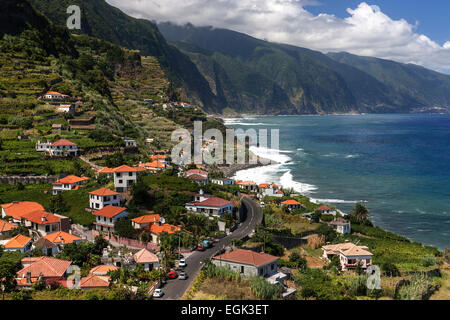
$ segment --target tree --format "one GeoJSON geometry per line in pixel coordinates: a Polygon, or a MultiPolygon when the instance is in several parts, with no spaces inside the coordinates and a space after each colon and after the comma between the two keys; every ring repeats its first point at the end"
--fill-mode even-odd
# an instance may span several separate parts
{"type": "Polygon", "coordinates": [[[357,223],[362,223],[366,221],[370,215],[370,213],[368,209],[362,204],[361,203],[357,203],[352,211],[351,216],[357,223]]]}
{"type": "Polygon", "coordinates": [[[311,222],[318,223],[320,221],[321,213],[319,211],[315,211],[311,216],[311,222]]]}
{"type": "Polygon", "coordinates": [[[325,241],[330,242],[331,242],[337,238],[337,234],[335,230],[331,227],[327,225],[323,224],[316,229],[316,232],[320,235],[326,236],[325,237],[325,241]]]}
{"type": "Polygon", "coordinates": [[[62,214],[68,211],[70,209],[69,208],[61,193],[57,195],[52,197],[49,206],[49,211],[53,213],[60,214],[62,214]]]}
{"type": "Polygon", "coordinates": [[[188,216],[187,223],[187,229],[191,230],[193,232],[194,236],[196,239],[198,241],[201,234],[205,231],[207,224],[207,220],[208,218],[203,215],[196,214],[192,214],[188,216]]]}
{"type": "Polygon", "coordinates": [[[386,276],[393,277],[400,276],[400,272],[396,265],[392,263],[388,262],[386,262],[381,265],[381,269],[384,273],[386,276]]]}
{"type": "Polygon", "coordinates": [[[6,291],[10,291],[15,289],[16,284],[15,277],[16,279],[16,274],[21,268],[21,259],[25,257],[25,255],[17,251],[11,252],[3,252],[0,258],[0,285],[4,285],[6,291]]]}
{"type": "Polygon", "coordinates": [[[114,227],[115,231],[114,233],[120,237],[127,238],[134,238],[136,235],[137,231],[132,225],[132,223],[130,219],[126,218],[125,219],[121,219],[117,220],[114,227]]]}

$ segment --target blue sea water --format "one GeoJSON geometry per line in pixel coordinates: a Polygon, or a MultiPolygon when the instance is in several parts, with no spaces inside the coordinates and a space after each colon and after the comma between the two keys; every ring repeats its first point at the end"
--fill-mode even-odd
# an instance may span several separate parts
{"type": "Polygon", "coordinates": [[[338,115],[316,116],[277,116],[249,117],[237,119],[226,119],[225,123],[232,128],[276,129],[280,130],[280,154],[273,157],[273,151],[254,147],[253,152],[277,160],[282,164],[251,169],[236,173],[237,178],[254,180],[259,183],[266,182],[278,182],[286,188],[290,187],[311,197],[336,206],[345,212],[350,212],[356,202],[365,201],[372,214],[372,221],[384,229],[403,235],[413,240],[442,249],[450,246],[450,115],[338,115]]]}

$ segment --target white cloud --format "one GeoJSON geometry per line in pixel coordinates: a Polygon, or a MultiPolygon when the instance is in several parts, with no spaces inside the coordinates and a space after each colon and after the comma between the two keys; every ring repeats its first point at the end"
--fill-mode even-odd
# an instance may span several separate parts
{"type": "Polygon", "coordinates": [[[313,15],[305,9],[305,5],[313,5],[319,3],[314,0],[155,0],[106,0],[111,4],[120,8],[132,16],[158,21],[169,21],[179,24],[191,23],[198,26],[211,26],[230,29],[249,34],[258,38],[300,46],[325,52],[334,51],[346,51],[354,54],[372,56],[408,63],[414,63],[439,71],[450,72],[450,40],[442,46],[423,35],[416,32],[418,23],[412,25],[403,19],[395,20],[383,13],[380,7],[362,2],[356,9],[347,8],[348,17],[342,19],[330,14],[313,15]]]}

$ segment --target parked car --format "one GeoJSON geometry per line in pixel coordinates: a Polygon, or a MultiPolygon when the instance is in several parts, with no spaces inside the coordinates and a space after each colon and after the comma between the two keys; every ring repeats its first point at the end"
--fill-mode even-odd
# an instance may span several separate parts
{"type": "Polygon", "coordinates": [[[181,267],[185,267],[187,264],[186,265],[186,261],[183,257],[183,259],[180,259],[179,262],[178,266],[181,267]]]}
{"type": "Polygon", "coordinates": [[[197,247],[197,250],[200,251],[205,251],[205,249],[203,245],[201,244],[200,243],[197,247]]]}
{"type": "Polygon", "coordinates": [[[167,274],[167,276],[169,279],[173,279],[177,278],[178,275],[177,275],[176,271],[172,270],[167,274]]]}
{"type": "Polygon", "coordinates": [[[163,290],[161,289],[155,289],[153,293],[153,297],[158,298],[162,297],[164,294],[163,290]]]}
{"type": "Polygon", "coordinates": [[[180,272],[179,275],[178,279],[181,280],[186,280],[188,276],[187,276],[186,272],[180,272]]]}
{"type": "Polygon", "coordinates": [[[265,206],[265,203],[264,202],[260,202],[260,206],[263,207],[265,206]]]}

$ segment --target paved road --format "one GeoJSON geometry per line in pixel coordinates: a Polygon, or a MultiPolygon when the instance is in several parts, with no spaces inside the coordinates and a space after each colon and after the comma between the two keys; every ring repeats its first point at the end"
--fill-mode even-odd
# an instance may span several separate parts
{"type": "Polygon", "coordinates": [[[179,300],[183,295],[199,271],[204,260],[213,257],[215,253],[230,244],[232,239],[237,238],[241,239],[250,234],[258,224],[262,222],[262,214],[259,205],[249,198],[243,197],[241,202],[247,207],[247,218],[233,233],[214,244],[214,247],[202,252],[196,251],[186,259],[187,265],[184,270],[189,277],[185,280],[181,280],[175,279],[167,281],[163,288],[164,295],[161,299],[172,300],[179,300]]]}

